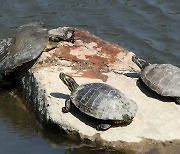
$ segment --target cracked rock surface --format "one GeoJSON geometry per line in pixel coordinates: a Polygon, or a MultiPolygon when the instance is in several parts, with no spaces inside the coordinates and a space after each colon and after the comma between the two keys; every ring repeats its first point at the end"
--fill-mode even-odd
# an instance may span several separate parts
{"type": "Polygon", "coordinates": [[[37,63],[27,74],[22,80],[23,94],[27,103],[41,124],[46,127],[50,127],[54,126],[60,130],[62,130],[67,133],[70,137],[92,142],[100,145],[117,149],[128,149],[132,150],[131,152],[137,151],[140,152],[148,152],[154,148],[159,148],[158,152],[163,152],[163,147],[162,143],[168,147],[173,146],[168,141],[175,144],[175,140],[180,139],[180,120],[178,120],[180,110],[180,106],[175,104],[174,100],[172,99],[159,96],[150,90],[142,83],[137,81],[140,71],[137,67],[131,60],[133,53],[115,44],[107,42],[83,30],[75,29],[74,34],[74,42],[60,41],[57,47],[51,51],[42,53],[42,54],[37,63]],[[60,71],[66,73],[72,76],[79,84],[95,82],[99,82],[106,83],[118,89],[128,97],[135,101],[139,107],[136,115],[132,122],[128,125],[123,127],[113,127],[106,131],[97,131],[94,127],[98,121],[94,121],[90,118],[85,116],[77,110],[75,110],[69,113],[63,114],[61,110],[69,96],[70,92],[66,86],[60,81],[59,76],[60,71]]]}

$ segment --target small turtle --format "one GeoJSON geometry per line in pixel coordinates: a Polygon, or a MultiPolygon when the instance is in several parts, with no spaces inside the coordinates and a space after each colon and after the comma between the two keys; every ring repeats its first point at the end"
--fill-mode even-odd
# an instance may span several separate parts
{"type": "Polygon", "coordinates": [[[117,124],[118,125],[122,123],[130,123],[134,117],[137,111],[137,104],[132,100],[128,98],[122,93],[118,90],[114,88],[109,85],[102,83],[92,83],[80,85],[77,84],[73,78],[63,73],[59,73],[59,77],[62,81],[68,88],[71,92],[70,99],[66,100],[65,105],[62,109],[63,114],[64,113],[69,112],[72,108],[70,107],[74,106],[87,115],[100,120],[103,123],[98,124],[96,128],[98,130],[106,130],[110,128],[113,124],[117,124]]]}
{"type": "Polygon", "coordinates": [[[168,97],[172,97],[176,98],[176,101],[179,105],[180,103],[180,69],[177,67],[170,64],[151,64],[142,59],[139,58],[134,55],[133,57],[132,55],[132,61],[138,65],[141,70],[141,78],[144,83],[151,89],[160,95],[168,97]]]}
{"type": "MultiPolygon", "coordinates": [[[[65,35],[61,36],[62,33],[59,29],[59,31],[52,30],[48,31],[48,30],[44,28],[44,24],[41,22],[31,22],[31,23],[18,27],[8,34],[0,38],[0,74],[8,74],[12,72],[21,66],[28,63],[33,61],[34,60],[35,60],[41,55],[42,51],[48,51],[56,47],[57,43],[61,40],[67,39],[65,35]],[[53,45],[52,42],[56,42],[53,45]]],[[[68,39],[72,37],[70,35],[68,32],[68,39]]],[[[67,32],[67,27],[65,30],[63,28],[58,28],[64,30],[63,32],[66,30],[67,32]]]]}

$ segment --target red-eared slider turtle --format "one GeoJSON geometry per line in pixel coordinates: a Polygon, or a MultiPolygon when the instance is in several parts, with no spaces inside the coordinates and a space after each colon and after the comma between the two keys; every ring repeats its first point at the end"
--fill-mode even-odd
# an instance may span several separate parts
{"type": "Polygon", "coordinates": [[[43,27],[43,23],[41,22],[33,22],[28,24],[20,26],[20,27],[15,29],[11,32],[0,39],[0,74],[6,74],[9,72],[11,72],[18,67],[32,61],[36,59],[39,57],[43,50],[47,51],[55,47],[57,43],[49,46],[49,43],[54,41],[57,42],[63,40],[64,40],[68,37],[69,40],[71,37],[69,33],[64,33],[67,32],[67,28],[60,28],[56,30],[51,30],[49,31],[43,27]]]}
{"type": "Polygon", "coordinates": [[[144,83],[151,89],[160,95],[169,97],[173,97],[176,98],[176,101],[179,105],[180,103],[180,69],[177,67],[170,64],[151,64],[146,62],[146,61],[135,56],[133,56],[132,59],[132,61],[138,65],[141,70],[141,78],[144,83]]]}
{"type": "Polygon", "coordinates": [[[132,100],[128,98],[122,93],[118,90],[114,88],[109,85],[102,83],[92,83],[80,85],[77,84],[73,78],[63,73],[60,73],[59,77],[68,88],[71,92],[70,99],[66,100],[65,105],[66,106],[62,108],[62,112],[66,113],[70,111],[73,104],[77,108],[82,112],[101,121],[103,121],[95,128],[98,130],[106,130],[110,128],[112,124],[130,123],[135,116],[135,115],[137,111],[137,104],[132,100]]]}

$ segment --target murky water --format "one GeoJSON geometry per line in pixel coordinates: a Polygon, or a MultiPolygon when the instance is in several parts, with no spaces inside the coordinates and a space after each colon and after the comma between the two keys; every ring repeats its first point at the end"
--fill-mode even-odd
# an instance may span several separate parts
{"type": "MultiPolygon", "coordinates": [[[[1,1],[0,10],[0,34],[5,33],[11,29],[20,25],[33,21],[41,20],[50,28],[61,26],[71,26],[85,29],[102,38],[108,41],[116,43],[140,56],[149,60],[149,62],[170,63],[180,67],[180,4],[179,0],[135,0],[91,0],[87,1],[81,0],[48,0],[8,0],[4,1],[1,1]]],[[[57,138],[55,134],[44,130],[37,124],[33,117],[25,108],[14,95],[6,92],[0,92],[0,153],[83,153],[83,151],[96,153],[100,153],[103,151],[97,151],[91,148],[72,148],[80,146],[62,137],[57,138]]]]}

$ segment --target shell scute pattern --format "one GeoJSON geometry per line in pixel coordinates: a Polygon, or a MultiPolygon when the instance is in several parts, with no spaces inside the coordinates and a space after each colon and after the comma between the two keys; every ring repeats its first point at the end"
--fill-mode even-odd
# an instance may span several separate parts
{"type": "Polygon", "coordinates": [[[174,66],[170,64],[153,64],[148,66],[142,71],[141,78],[145,84],[151,88],[153,90],[159,94],[164,96],[179,97],[180,95],[180,88],[179,90],[180,84],[180,70],[179,68],[174,66]]]}
{"type": "Polygon", "coordinates": [[[71,93],[71,100],[73,103],[80,111],[98,119],[109,120],[124,120],[124,118],[127,114],[130,118],[134,117],[137,110],[137,106],[135,102],[130,99],[126,98],[124,94],[123,94],[118,90],[108,85],[100,83],[92,83],[90,84],[80,85],[76,90],[71,93]]]}

